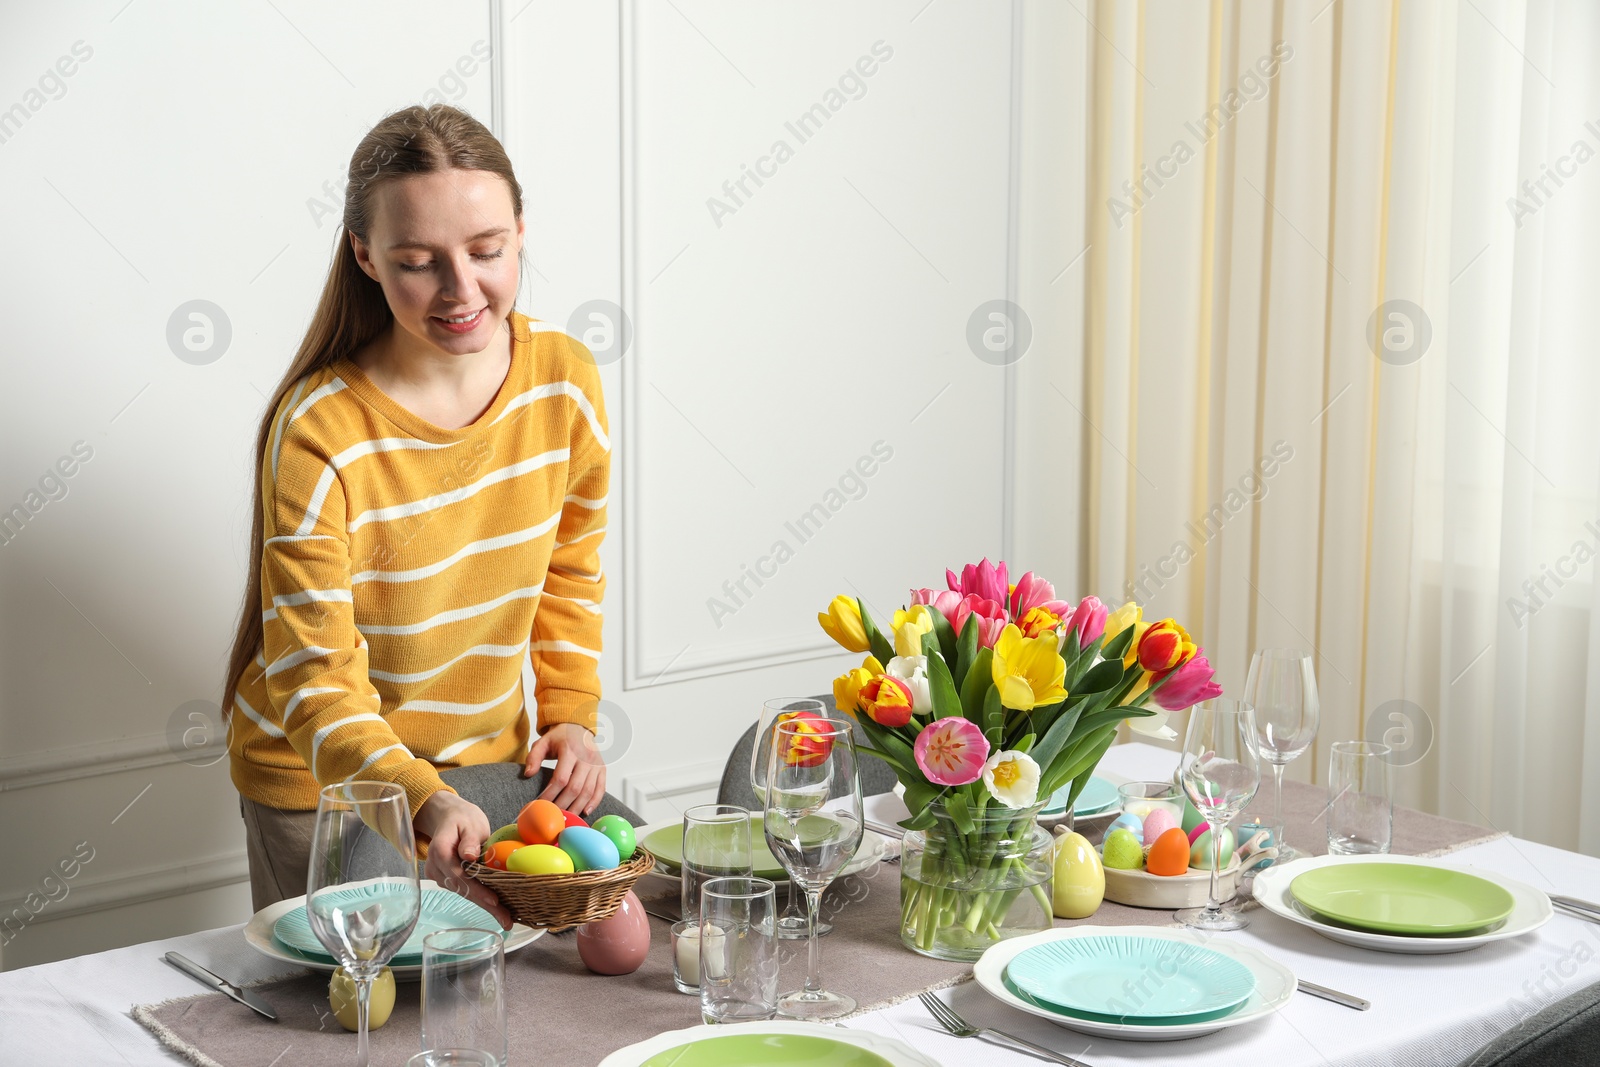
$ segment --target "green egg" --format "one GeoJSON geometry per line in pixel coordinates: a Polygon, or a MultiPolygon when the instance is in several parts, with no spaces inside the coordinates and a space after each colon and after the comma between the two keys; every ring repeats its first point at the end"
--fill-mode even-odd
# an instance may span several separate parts
{"type": "Polygon", "coordinates": [[[502,841],[511,840],[519,840],[517,823],[511,823],[496,830],[485,842],[485,850],[502,841]]]}
{"type": "Polygon", "coordinates": [[[1184,804],[1184,811],[1181,826],[1186,835],[1191,834],[1195,827],[1206,820],[1186,796],[1184,804]]]}
{"type": "Polygon", "coordinates": [[[1142,868],[1144,863],[1143,850],[1139,841],[1129,829],[1117,829],[1107,836],[1104,843],[1102,861],[1104,866],[1112,869],[1135,870],[1142,868]]]}
{"type": "Polygon", "coordinates": [[[605,836],[616,846],[619,856],[619,862],[626,863],[633,855],[636,849],[636,837],[634,827],[625,819],[617,814],[603,816],[594,823],[592,828],[605,836]]]}
{"type": "MultiPolygon", "coordinates": [[[[1211,832],[1209,829],[1197,837],[1191,846],[1189,867],[1207,870],[1211,869],[1212,851],[1211,832]]],[[[1225,827],[1222,832],[1222,850],[1221,860],[1223,869],[1227,868],[1232,859],[1235,847],[1235,839],[1232,830],[1225,827]]]]}

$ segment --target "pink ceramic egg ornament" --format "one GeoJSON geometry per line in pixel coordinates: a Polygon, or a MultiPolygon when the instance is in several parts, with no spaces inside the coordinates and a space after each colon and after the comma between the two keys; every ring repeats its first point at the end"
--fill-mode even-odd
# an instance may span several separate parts
{"type": "Polygon", "coordinates": [[[1143,844],[1147,847],[1151,847],[1163,832],[1179,825],[1177,820],[1170,811],[1163,808],[1153,808],[1145,817],[1142,828],[1143,844]]]}
{"type": "Polygon", "coordinates": [[[578,927],[575,934],[579,955],[586,967],[594,973],[604,975],[620,975],[632,973],[641,966],[649,950],[651,935],[648,917],[634,892],[630,890],[616,913],[609,918],[588,923],[578,927]]]}

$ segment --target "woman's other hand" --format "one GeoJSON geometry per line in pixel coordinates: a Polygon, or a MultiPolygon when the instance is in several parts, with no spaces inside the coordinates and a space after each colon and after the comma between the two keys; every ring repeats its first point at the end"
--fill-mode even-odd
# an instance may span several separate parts
{"type": "Polygon", "coordinates": [[[480,808],[447,789],[442,789],[431,794],[418,811],[413,823],[416,834],[430,839],[423,875],[449,890],[465,897],[486,910],[500,922],[503,929],[509,929],[513,921],[512,914],[493,891],[468,875],[464,869],[464,862],[478,859],[484,842],[492,832],[487,817],[480,808]]]}
{"type": "Polygon", "coordinates": [[[524,777],[530,777],[537,773],[546,759],[556,759],[556,766],[540,797],[549,800],[562,809],[586,816],[600,804],[606,790],[606,767],[595,745],[593,733],[577,723],[560,723],[550,727],[534,741],[527,758],[524,777]]]}

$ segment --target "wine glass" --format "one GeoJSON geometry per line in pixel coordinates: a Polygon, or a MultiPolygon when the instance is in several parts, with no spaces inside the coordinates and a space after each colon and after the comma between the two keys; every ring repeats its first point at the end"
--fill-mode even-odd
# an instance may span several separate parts
{"type": "Polygon", "coordinates": [[[779,996],[778,1014],[805,1020],[831,1019],[851,1012],[857,1007],[853,997],[821,989],[819,954],[815,925],[822,892],[860,847],[863,831],[862,793],[851,725],[839,719],[802,719],[775,723],[769,751],[764,826],[768,846],[794,882],[804,890],[811,927],[805,987],[779,996]]]}
{"type": "Polygon", "coordinates": [[[1222,908],[1219,889],[1223,829],[1254,797],[1261,782],[1253,710],[1248,703],[1222,698],[1192,708],[1179,765],[1179,779],[1189,799],[1209,824],[1212,859],[1208,905],[1176,911],[1175,917],[1189,927],[1212,931],[1239,930],[1249,925],[1248,920],[1222,908]]]}
{"type": "Polygon", "coordinates": [[[1282,863],[1299,857],[1301,853],[1289,847],[1285,841],[1286,827],[1282,804],[1282,787],[1284,767],[1299,757],[1315,738],[1319,721],[1319,701],[1311,653],[1297,649],[1268,647],[1253,654],[1242,699],[1254,707],[1256,741],[1260,759],[1272,766],[1275,788],[1273,823],[1273,838],[1278,850],[1275,862],[1282,863]]]}
{"type": "MultiPolygon", "coordinates": [[[[773,724],[783,717],[804,710],[825,719],[828,714],[822,701],[806,698],[776,698],[764,702],[752,750],[751,779],[759,808],[766,794],[768,760],[771,746],[773,724]]],[[[790,940],[806,939],[810,936],[811,926],[800,904],[799,892],[792,880],[788,885],[786,906],[776,923],[778,938],[790,940]]],[[[822,937],[832,932],[832,925],[817,918],[816,933],[822,937]]]]}
{"type": "Polygon", "coordinates": [[[324,787],[320,793],[312,837],[305,906],[311,931],[356,983],[358,1010],[358,1067],[369,1065],[368,1017],[371,985],[386,963],[401,949],[415,928],[420,915],[420,888],[413,831],[405,789],[391,782],[353,781],[324,787]]]}

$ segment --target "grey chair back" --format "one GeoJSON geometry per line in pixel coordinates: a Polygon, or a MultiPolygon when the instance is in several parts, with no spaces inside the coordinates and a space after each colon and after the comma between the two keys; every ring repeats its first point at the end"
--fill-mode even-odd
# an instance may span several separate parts
{"type": "Polygon", "coordinates": [[[1535,1067],[1600,1064],[1600,983],[1595,983],[1534,1013],[1469,1056],[1459,1067],[1535,1067]]]}

